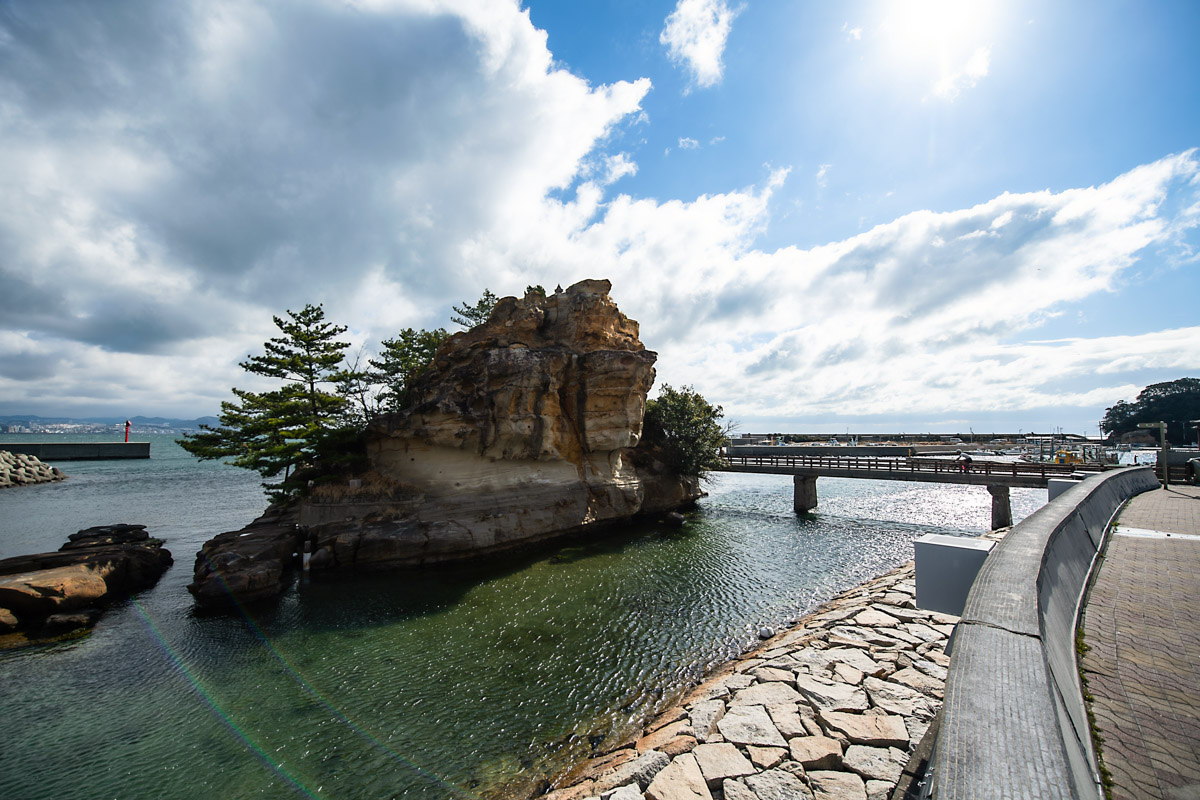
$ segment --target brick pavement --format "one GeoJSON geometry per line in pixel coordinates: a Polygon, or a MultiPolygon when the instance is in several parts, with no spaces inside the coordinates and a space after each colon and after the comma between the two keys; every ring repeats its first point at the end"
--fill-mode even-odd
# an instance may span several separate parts
{"type": "Polygon", "coordinates": [[[1200,800],[1200,486],[1176,486],[1135,496],[1122,512],[1087,602],[1083,624],[1085,640],[1089,648],[1080,661],[1091,694],[1095,725],[1103,739],[1100,749],[1102,762],[1111,774],[1113,799],[1200,800]],[[1164,537],[1163,533],[1185,534],[1177,538],[1164,537]]]}

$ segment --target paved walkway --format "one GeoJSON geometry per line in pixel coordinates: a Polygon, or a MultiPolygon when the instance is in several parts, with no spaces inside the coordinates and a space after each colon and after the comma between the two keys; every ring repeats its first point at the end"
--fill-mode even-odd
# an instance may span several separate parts
{"type": "Polygon", "coordinates": [[[1174,486],[1136,496],[1122,512],[1087,603],[1084,624],[1085,641],[1091,648],[1080,661],[1093,699],[1095,723],[1103,739],[1100,758],[1111,774],[1113,800],[1155,798],[1166,800],[1200,800],[1200,486],[1174,486]]]}

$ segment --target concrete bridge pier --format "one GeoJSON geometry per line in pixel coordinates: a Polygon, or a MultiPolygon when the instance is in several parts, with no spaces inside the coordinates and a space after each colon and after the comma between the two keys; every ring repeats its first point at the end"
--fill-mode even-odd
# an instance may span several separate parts
{"type": "Polygon", "coordinates": [[[1012,526],[1013,522],[1010,499],[1010,490],[1008,486],[988,485],[987,489],[992,499],[991,518],[991,530],[1012,526]]]}
{"type": "Polygon", "coordinates": [[[794,489],[794,508],[797,513],[802,514],[808,512],[817,506],[818,502],[817,497],[816,486],[817,476],[793,475],[794,489]]]}

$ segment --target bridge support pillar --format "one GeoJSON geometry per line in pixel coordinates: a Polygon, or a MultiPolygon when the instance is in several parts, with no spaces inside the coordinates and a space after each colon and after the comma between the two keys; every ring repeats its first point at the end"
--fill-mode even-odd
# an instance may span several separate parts
{"type": "Polygon", "coordinates": [[[801,514],[809,512],[818,505],[816,486],[817,480],[816,476],[793,475],[794,487],[794,508],[796,512],[801,514]]]}
{"type": "Polygon", "coordinates": [[[991,519],[991,530],[1012,526],[1013,522],[1010,499],[1010,490],[1008,486],[990,485],[986,487],[992,498],[991,519]]]}

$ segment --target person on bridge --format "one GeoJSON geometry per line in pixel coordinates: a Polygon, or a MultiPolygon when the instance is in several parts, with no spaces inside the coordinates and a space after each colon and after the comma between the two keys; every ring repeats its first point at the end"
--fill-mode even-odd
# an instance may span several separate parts
{"type": "Polygon", "coordinates": [[[965,473],[969,471],[969,467],[973,460],[969,454],[965,454],[960,450],[956,450],[956,459],[959,463],[961,472],[965,473]]]}

